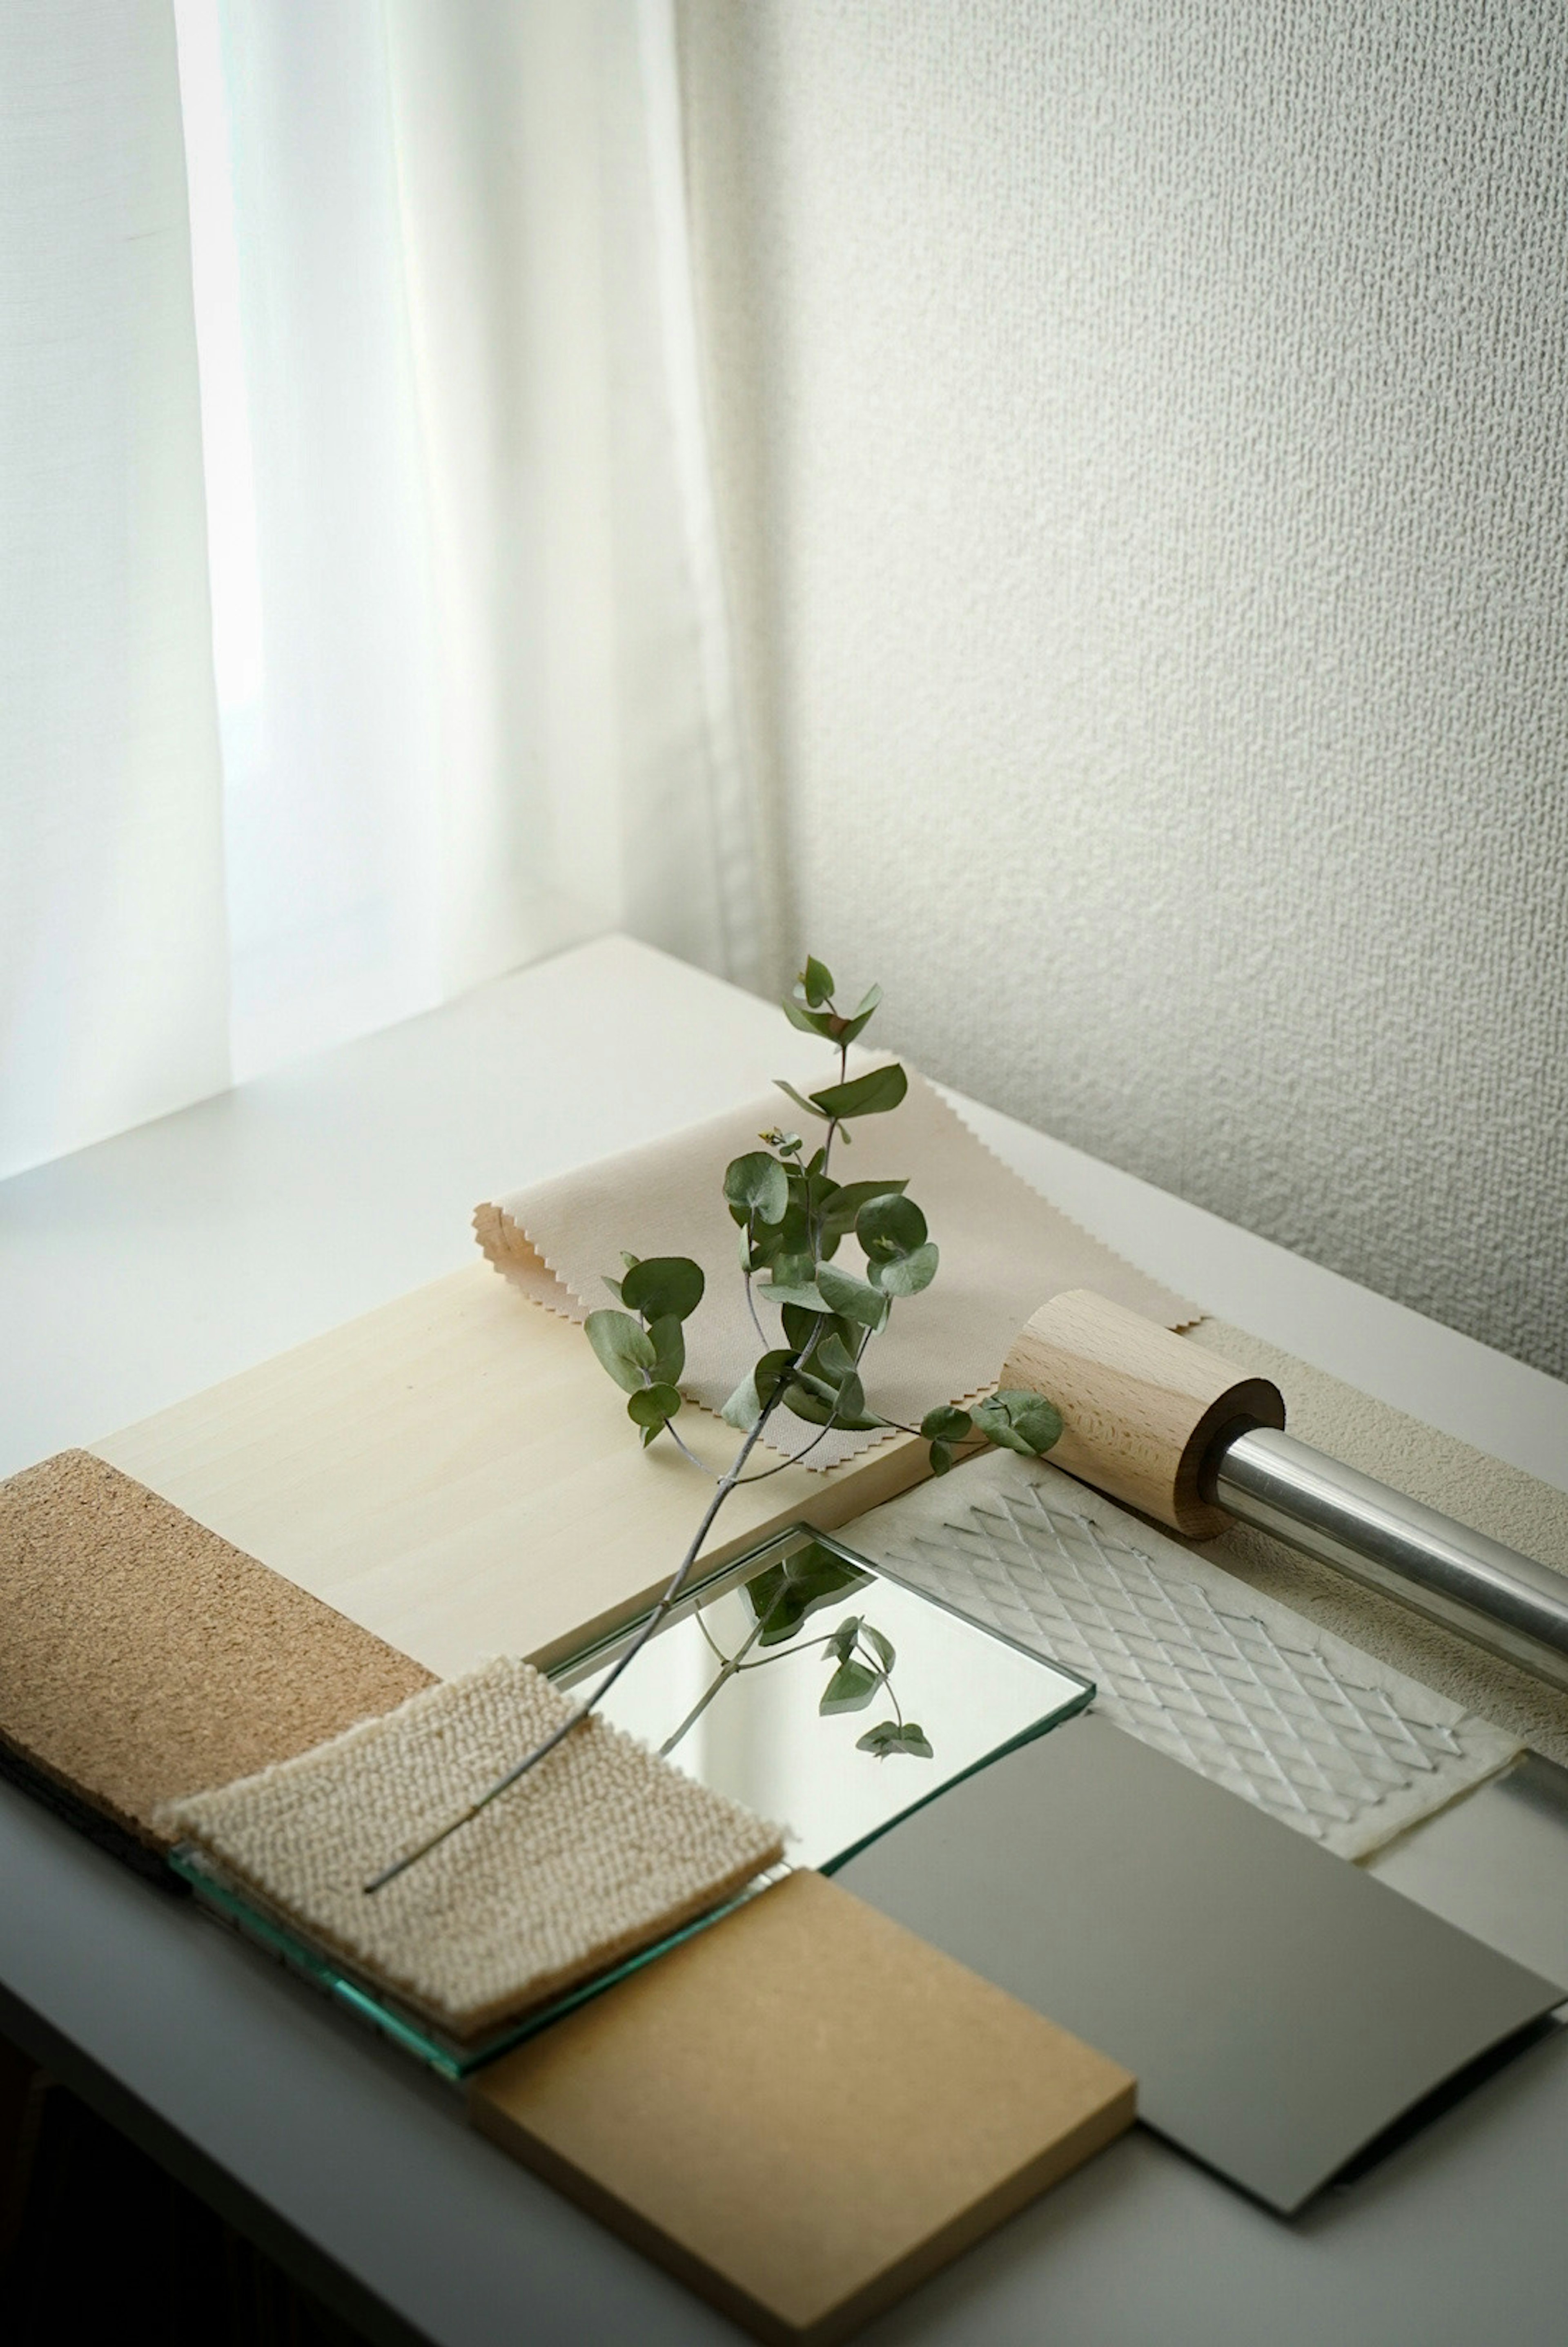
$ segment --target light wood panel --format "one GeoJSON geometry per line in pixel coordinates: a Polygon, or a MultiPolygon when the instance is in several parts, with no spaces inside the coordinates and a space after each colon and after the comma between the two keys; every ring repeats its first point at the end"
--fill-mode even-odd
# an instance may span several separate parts
{"type": "MultiPolygon", "coordinates": [[[[634,1612],[667,1580],[689,1538],[711,1486],[666,1440],[646,1452],[578,1327],[520,1296],[484,1263],[448,1276],[90,1446],[96,1453],[443,1677],[503,1653],[545,1662],[634,1612]]],[[[802,1519],[827,1530],[906,1488],[927,1472],[925,1445],[901,1436],[822,1475],[794,1466],[732,1495],[704,1555],[718,1563],[802,1519]]],[[[708,1412],[687,1409],[681,1431],[704,1460],[723,1467],[738,1438],[708,1412]]]]}

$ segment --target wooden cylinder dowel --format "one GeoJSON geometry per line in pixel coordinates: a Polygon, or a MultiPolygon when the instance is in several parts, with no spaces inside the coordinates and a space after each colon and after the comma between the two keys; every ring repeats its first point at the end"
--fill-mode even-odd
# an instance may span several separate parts
{"type": "Polygon", "coordinates": [[[1265,1378],[1237,1376],[1233,1364],[1088,1289],[1064,1291],[1033,1315],[1014,1341],[1002,1371],[1002,1387],[1036,1390],[1053,1400],[1064,1419],[1064,1432],[1049,1454],[1052,1463],[1189,1537],[1209,1538],[1225,1530],[1230,1519],[1199,1493],[1199,1471],[1220,1431],[1239,1422],[1283,1429],[1286,1407],[1278,1388],[1265,1378]]]}

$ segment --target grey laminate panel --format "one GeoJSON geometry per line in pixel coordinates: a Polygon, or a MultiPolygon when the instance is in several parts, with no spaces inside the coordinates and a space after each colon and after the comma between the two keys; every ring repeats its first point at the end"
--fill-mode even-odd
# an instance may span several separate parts
{"type": "Polygon", "coordinates": [[[844,1885],[1135,2070],[1142,2116],[1151,2125],[1273,2207],[1289,2212],[1421,2097],[1560,2002],[1565,1993],[1092,1715],[997,1762],[896,1827],[839,1871],[844,1885]]]}

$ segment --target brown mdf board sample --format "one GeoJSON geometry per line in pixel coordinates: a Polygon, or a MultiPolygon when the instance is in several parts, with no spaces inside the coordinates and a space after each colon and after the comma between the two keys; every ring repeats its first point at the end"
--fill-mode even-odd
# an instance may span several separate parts
{"type": "MultiPolygon", "coordinates": [[[[505,1653],[545,1665],[636,1614],[667,1580],[693,1533],[712,1485],[666,1440],[647,1451],[579,1327],[520,1296],[488,1266],[477,1263],[92,1445],[92,1450],[249,1553],[445,1678],[505,1653]]],[[[925,1444],[900,1436],[823,1474],[794,1466],[734,1492],[704,1553],[705,1565],[720,1565],[797,1521],[830,1529],[901,1491],[928,1472],[925,1444]]],[[[683,1439],[716,1470],[728,1463],[738,1437],[709,1413],[693,1409],[681,1418],[683,1439]]]]}
{"type": "Polygon", "coordinates": [[[468,2096],[478,2128],[768,2341],[840,2340],[1120,2134],[1135,2117],[1135,2084],[1129,2073],[818,1875],[792,1874],[476,2075],[468,2096]]]}
{"type": "Polygon", "coordinates": [[[363,1719],[382,1715],[433,1683],[430,1672],[236,1548],[104,1460],[78,1450],[45,1460],[0,1486],[0,1742],[30,1770],[148,1847],[164,1848],[171,1838],[152,1822],[160,1803],[289,1759],[363,1719]]]}

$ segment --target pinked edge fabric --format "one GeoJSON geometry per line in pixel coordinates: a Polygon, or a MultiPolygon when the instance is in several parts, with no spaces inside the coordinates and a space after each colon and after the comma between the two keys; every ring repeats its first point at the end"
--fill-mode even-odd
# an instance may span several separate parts
{"type": "MultiPolygon", "coordinates": [[[[911,1425],[938,1402],[969,1400],[992,1388],[1019,1327],[1060,1289],[1085,1286],[1174,1329],[1194,1324],[1200,1310],[1130,1265],[1044,1199],[996,1157],[926,1080],[912,1072],[903,1103],[856,1128],[850,1178],[906,1176],[941,1251],[941,1269],[932,1288],[897,1307],[867,1361],[867,1390],[872,1409],[911,1425]]],[[[703,1266],[708,1291],[686,1328],[687,1357],[682,1391],[716,1412],[751,1368],[760,1348],[737,1264],[737,1231],[721,1195],[724,1166],[790,1114],[782,1095],[772,1092],[674,1134],[478,1206],[473,1227],[486,1258],[535,1301],[575,1320],[613,1301],[605,1275],[618,1275],[623,1248],[643,1255],[686,1255],[703,1266]]],[[[823,1471],[889,1438],[884,1432],[832,1430],[815,1443],[806,1465],[823,1471]]],[[[863,1276],[863,1256],[851,1237],[837,1259],[863,1276]]],[[[851,1058],[856,1071],[880,1063],[870,1054],[851,1058]]]]}

